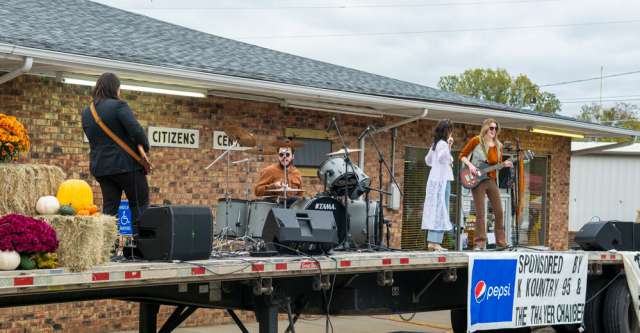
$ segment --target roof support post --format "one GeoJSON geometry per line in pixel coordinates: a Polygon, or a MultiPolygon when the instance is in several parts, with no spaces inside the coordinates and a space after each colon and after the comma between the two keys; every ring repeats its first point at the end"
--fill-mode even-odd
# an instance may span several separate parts
{"type": "Polygon", "coordinates": [[[0,84],[1,84],[5,83],[31,70],[33,63],[33,58],[31,57],[24,57],[23,60],[23,64],[19,67],[1,76],[0,77],[0,84]]]}

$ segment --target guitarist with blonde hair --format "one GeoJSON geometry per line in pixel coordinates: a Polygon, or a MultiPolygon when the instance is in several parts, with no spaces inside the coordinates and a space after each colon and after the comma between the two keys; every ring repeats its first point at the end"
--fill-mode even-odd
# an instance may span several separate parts
{"type": "MultiPolygon", "coordinates": [[[[497,182],[497,171],[489,171],[488,178],[480,182],[472,191],[475,206],[476,218],[474,244],[474,250],[482,250],[486,248],[487,238],[486,234],[485,213],[485,195],[488,197],[494,212],[495,218],[495,225],[496,247],[506,247],[503,214],[503,210],[500,199],[500,194],[497,182]]],[[[469,140],[460,153],[460,159],[467,167],[471,174],[481,176],[481,171],[476,167],[482,162],[490,165],[494,165],[502,162],[503,146],[498,137],[500,129],[497,122],[493,119],[487,119],[483,121],[480,135],[476,136],[469,140]]],[[[504,167],[513,167],[512,161],[504,161],[504,167]]]]}

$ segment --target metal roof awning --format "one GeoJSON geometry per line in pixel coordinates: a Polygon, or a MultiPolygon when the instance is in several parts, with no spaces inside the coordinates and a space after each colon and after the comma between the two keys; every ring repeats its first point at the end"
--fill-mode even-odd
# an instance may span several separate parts
{"type": "Polygon", "coordinates": [[[480,124],[483,119],[490,117],[496,119],[505,128],[520,130],[542,130],[551,133],[583,136],[588,137],[633,137],[640,136],[640,132],[631,130],[584,122],[568,118],[523,111],[510,111],[438,101],[419,100],[334,90],[200,72],[196,70],[156,66],[36,49],[0,43],[0,70],[9,71],[21,65],[26,57],[33,57],[33,66],[28,74],[55,77],[96,77],[103,72],[110,71],[116,72],[123,80],[142,84],[175,86],[202,90],[214,96],[246,99],[279,104],[285,107],[299,108],[372,117],[394,116],[399,117],[417,117],[428,108],[428,114],[424,119],[438,120],[447,118],[457,123],[470,124],[480,124]]]}

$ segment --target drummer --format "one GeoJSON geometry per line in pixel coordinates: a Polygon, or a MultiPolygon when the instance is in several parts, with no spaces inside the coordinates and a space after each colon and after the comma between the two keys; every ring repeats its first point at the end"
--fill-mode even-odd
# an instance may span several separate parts
{"type": "MultiPolygon", "coordinates": [[[[302,177],[300,171],[293,165],[294,155],[294,148],[297,144],[290,140],[280,140],[273,143],[278,147],[278,163],[271,164],[262,170],[258,181],[254,188],[255,196],[259,197],[263,196],[284,195],[274,191],[267,191],[282,189],[286,186],[289,189],[293,189],[302,190],[302,177]],[[285,179],[285,169],[286,167],[287,179],[285,179]]],[[[299,191],[293,191],[287,194],[287,197],[301,197],[303,192],[299,191]]]]}

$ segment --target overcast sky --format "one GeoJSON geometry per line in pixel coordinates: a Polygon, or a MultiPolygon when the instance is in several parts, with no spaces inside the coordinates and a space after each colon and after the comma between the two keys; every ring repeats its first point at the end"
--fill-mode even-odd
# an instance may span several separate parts
{"type": "MultiPolygon", "coordinates": [[[[525,74],[539,85],[599,77],[603,66],[604,76],[635,71],[639,73],[603,79],[603,106],[611,105],[618,100],[640,105],[640,1],[632,0],[328,0],[96,0],[98,2],[209,33],[289,53],[434,87],[441,76],[460,73],[469,68],[504,68],[513,75],[525,74]]],[[[563,114],[575,116],[584,102],[598,102],[600,95],[600,79],[541,88],[556,94],[563,103],[563,114]]]]}

